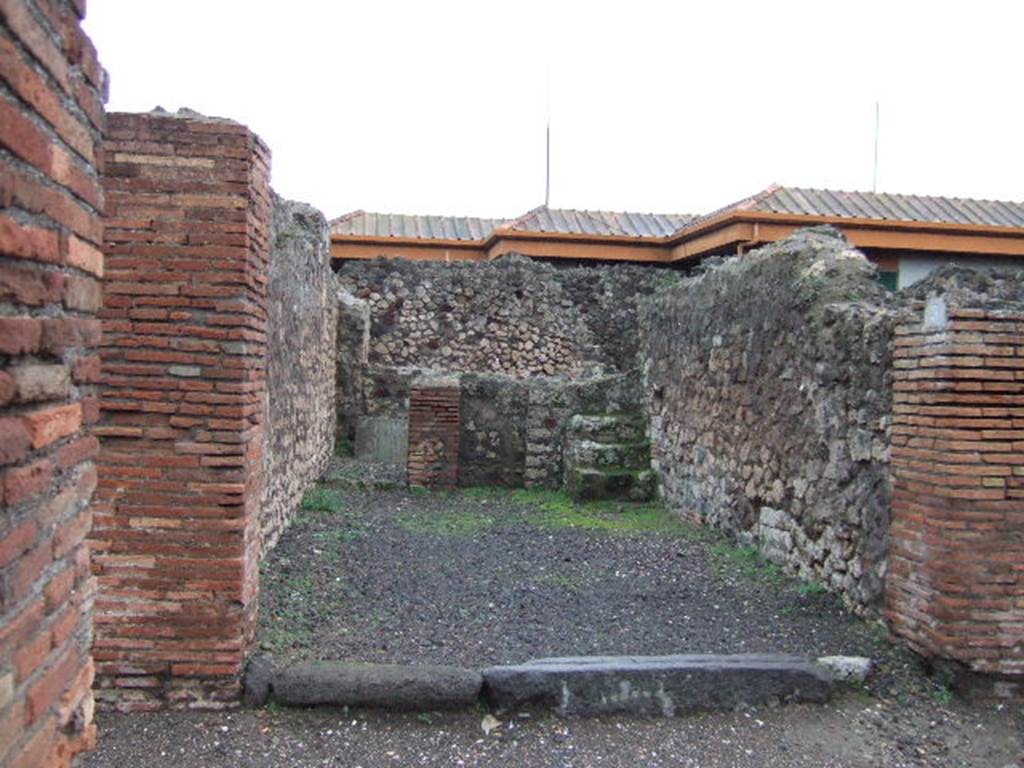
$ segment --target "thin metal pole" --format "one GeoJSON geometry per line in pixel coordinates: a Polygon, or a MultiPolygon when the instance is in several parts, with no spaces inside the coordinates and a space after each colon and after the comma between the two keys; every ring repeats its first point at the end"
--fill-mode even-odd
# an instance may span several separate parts
{"type": "Polygon", "coordinates": [[[545,209],[549,207],[550,188],[550,161],[551,157],[550,124],[551,120],[550,113],[550,63],[546,66],[545,75],[546,146],[545,187],[544,205],[545,209]]]}
{"type": "Polygon", "coordinates": [[[875,130],[874,153],[873,180],[872,191],[877,193],[878,173],[879,134],[880,118],[880,103],[876,99],[876,117],[875,130]]]}
{"type": "Polygon", "coordinates": [[[550,118],[549,118],[546,125],[546,162],[545,185],[545,193],[544,202],[545,208],[549,208],[550,180],[550,118]]]}

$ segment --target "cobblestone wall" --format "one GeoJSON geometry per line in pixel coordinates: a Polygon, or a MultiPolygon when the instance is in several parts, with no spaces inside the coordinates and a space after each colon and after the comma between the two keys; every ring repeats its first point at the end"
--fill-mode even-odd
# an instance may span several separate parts
{"type": "Polygon", "coordinates": [[[492,263],[443,263],[380,259],[370,262],[348,262],[338,272],[341,288],[368,303],[371,318],[369,361],[371,365],[421,367],[450,372],[495,372],[521,377],[540,375],[578,375],[628,370],[636,365],[637,299],[677,279],[674,272],[626,265],[579,268],[558,268],[513,255],[492,263]]]}
{"type": "Polygon", "coordinates": [[[653,302],[648,311],[647,374],[654,456],[668,504],[680,513],[758,544],[766,555],[803,577],[827,585],[856,607],[876,606],[883,594],[891,492],[888,477],[891,383],[891,339],[897,301],[874,280],[872,266],[833,229],[807,230],[743,257],[715,265],[653,302]]]}
{"type": "Polygon", "coordinates": [[[271,227],[271,256],[268,291],[267,387],[268,403],[264,464],[264,486],[260,520],[263,552],[272,547],[284,526],[298,508],[305,490],[321,475],[333,451],[335,431],[334,419],[337,310],[336,286],[329,265],[328,229],[323,215],[311,206],[275,197],[271,227]]]}

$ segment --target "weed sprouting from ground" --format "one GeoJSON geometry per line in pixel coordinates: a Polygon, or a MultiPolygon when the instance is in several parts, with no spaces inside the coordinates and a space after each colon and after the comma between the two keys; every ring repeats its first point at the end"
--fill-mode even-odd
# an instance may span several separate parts
{"type": "Polygon", "coordinates": [[[726,541],[722,541],[710,548],[711,562],[713,570],[720,576],[730,573],[735,573],[751,579],[760,579],[779,586],[786,580],[781,567],[767,560],[755,547],[743,546],[735,546],[726,541]]]}
{"type": "Polygon", "coordinates": [[[492,517],[468,511],[445,512],[415,515],[406,515],[398,519],[399,526],[411,533],[446,536],[469,536],[491,527],[495,522],[492,517]]]}
{"type": "Polygon", "coordinates": [[[674,517],[659,503],[636,503],[601,501],[576,503],[565,492],[539,489],[516,490],[510,494],[514,501],[539,508],[538,512],[530,516],[530,522],[539,527],[553,529],[576,529],[629,535],[655,533],[689,539],[705,538],[707,534],[703,529],[674,517]]]}
{"type": "Polygon", "coordinates": [[[301,510],[308,512],[322,512],[337,513],[341,511],[343,505],[341,496],[338,491],[320,486],[315,486],[305,493],[301,505],[301,510]]]}
{"type": "Polygon", "coordinates": [[[796,589],[797,594],[802,597],[807,597],[825,594],[827,591],[826,587],[815,581],[806,580],[800,582],[796,589]]]}
{"type": "Polygon", "coordinates": [[[450,496],[452,492],[449,488],[433,488],[420,485],[410,485],[407,489],[408,493],[415,496],[431,496],[437,498],[446,498],[450,496]]]}

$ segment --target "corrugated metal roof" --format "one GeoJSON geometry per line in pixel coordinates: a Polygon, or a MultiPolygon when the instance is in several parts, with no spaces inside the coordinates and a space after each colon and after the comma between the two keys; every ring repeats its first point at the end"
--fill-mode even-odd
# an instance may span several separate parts
{"type": "Polygon", "coordinates": [[[1024,227],[1024,203],[929,196],[844,191],[776,186],[773,185],[755,195],[706,215],[690,224],[699,223],[731,212],[754,211],[773,213],[914,222],[945,223],[1009,227],[1024,227]]]}
{"type": "Polygon", "coordinates": [[[772,213],[913,222],[947,223],[1005,227],[1024,227],[1024,203],[926,196],[784,187],[773,185],[752,196],[699,217],[683,214],[664,214],[537,208],[511,220],[457,216],[427,216],[354,211],[330,222],[331,234],[391,238],[484,242],[499,228],[518,232],[632,237],[638,239],[667,237],[729,213],[751,211],[772,213]]]}
{"type": "Polygon", "coordinates": [[[622,236],[642,238],[659,238],[669,236],[692,220],[694,216],[679,214],[662,214],[561,209],[552,209],[541,206],[508,223],[505,228],[519,232],[532,232],[610,236],[622,236]]]}
{"type": "Polygon", "coordinates": [[[1013,227],[1024,227],[1024,204],[1008,202],[943,197],[779,187],[770,194],[757,201],[755,210],[773,212],[920,222],[931,222],[1013,227]]]}
{"type": "Polygon", "coordinates": [[[439,216],[373,213],[359,210],[339,217],[330,222],[331,234],[342,235],[388,237],[432,240],[485,241],[504,220],[461,216],[439,216]]]}

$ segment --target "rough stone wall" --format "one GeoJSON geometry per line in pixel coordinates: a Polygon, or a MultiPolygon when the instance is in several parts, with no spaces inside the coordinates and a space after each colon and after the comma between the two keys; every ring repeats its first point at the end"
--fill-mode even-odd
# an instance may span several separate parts
{"type": "Polygon", "coordinates": [[[100,288],[103,196],[96,169],[104,118],[101,94],[105,80],[92,45],[79,26],[85,3],[54,0],[0,1],[0,510],[0,766],[66,766],[94,741],[91,646],[94,587],[85,537],[92,523],[91,499],[98,480],[94,462],[98,444],[89,427],[97,420],[97,398],[100,288]]]}
{"type": "MultiPolygon", "coordinates": [[[[602,376],[576,381],[553,377],[524,379],[498,374],[463,374],[456,377],[461,387],[458,485],[462,486],[499,485],[510,487],[561,487],[563,480],[563,457],[566,428],[570,418],[577,413],[609,413],[644,410],[642,388],[638,371],[630,374],[602,376]]],[[[412,368],[369,367],[362,374],[365,391],[365,411],[371,415],[399,419],[409,419],[411,394],[417,380],[432,375],[429,371],[412,368]]]]}
{"type": "MultiPolygon", "coordinates": [[[[970,671],[1016,676],[1016,689],[1020,691],[1024,665],[1024,546],[1021,536],[1024,513],[1024,277],[1016,274],[989,276],[953,267],[945,268],[911,290],[918,301],[911,318],[896,328],[892,462],[894,493],[889,576],[887,586],[887,616],[894,630],[923,655],[962,662],[970,671]]],[[[1005,683],[999,684],[1010,694],[1014,688],[1005,683]]]]}
{"type": "Polygon", "coordinates": [[[440,263],[382,259],[344,264],[338,274],[342,289],[368,303],[371,316],[369,364],[381,366],[411,366],[454,372],[491,372],[516,376],[561,375],[575,376],[602,370],[611,372],[629,369],[636,364],[637,299],[676,279],[674,272],[626,265],[560,268],[513,255],[491,263],[440,263]]]}
{"type": "Polygon", "coordinates": [[[103,314],[103,388],[99,485],[92,541],[93,567],[99,581],[94,652],[100,701],[125,710],[180,706],[223,706],[237,699],[239,678],[254,630],[260,538],[259,517],[262,481],[270,206],[268,149],[247,127],[189,113],[109,114],[103,182],[107,195],[105,245],[107,264],[103,314]]]}
{"type": "Polygon", "coordinates": [[[460,377],[462,392],[462,431],[460,443],[459,486],[491,486],[522,487],[525,483],[527,433],[530,387],[531,382],[511,377],[481,374],[467,374],[460,377]]]}
{"type": "Polygon", "coordinates": [[[891,490],[888,479],[891,384],[891,338],[895,320],[895,299],[873,280],[873,269],[834,229],[810,229],[742,257],[717,264],[651,303],[647,311],[648,396],[651,404],[652,449],[667,503],[680,513],[757,543],[765,554],[795,573],[828,586],[855,607],[875,607],[883,593],[891,490]]]}
{"type": "Polygon", "coordinates": [[[364,377],[368,362],[370,317],[368,305],[340,288],[337,292],[337,309],[336,398],[337,438],[351,445],[355,442],[356,423],[363,410],[365,400],[363,395],[364,377]]]}
{"type": "Polygon", "coordinates": [[[264,484],[260,526],[264,552],[269,549],[298,506],[306,489],[322,474],[333,451],[334,436],[336,331],[338,326],[336,289],[329,265],[328,225],[320,212],[310,206],[274,197],[271,233],[271,260],[268,292],[267,381],[268,406],[264,458],[264,484]]]}

